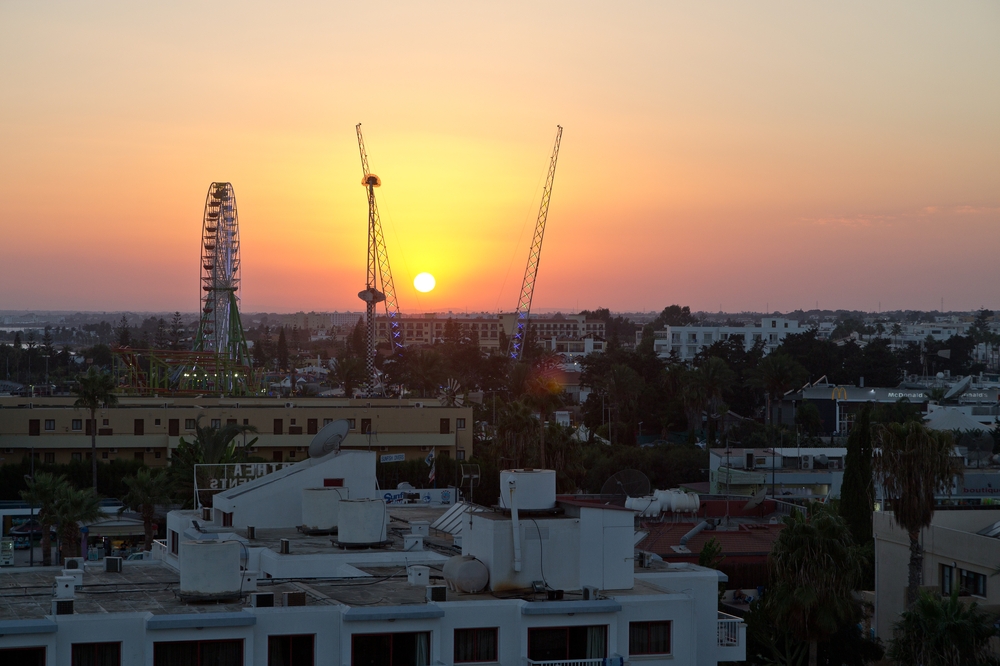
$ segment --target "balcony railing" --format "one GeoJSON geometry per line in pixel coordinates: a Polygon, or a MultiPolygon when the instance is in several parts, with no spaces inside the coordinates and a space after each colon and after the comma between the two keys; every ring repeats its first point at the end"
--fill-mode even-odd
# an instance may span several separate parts
{"type": "Polygon", "coordinates": [[[722,612],[718,612],[718,646],[723,647],[738,647],[740,643],[740,626],[743,622],[740,618],[722,612]]]}
{"type": "Polygon", "coordinates": [[[556,660],[536,661],[528,659],[526,663],[530,666],[603,666],[605,659],[601,658],[593,659],[574,659],[556,660]]]}

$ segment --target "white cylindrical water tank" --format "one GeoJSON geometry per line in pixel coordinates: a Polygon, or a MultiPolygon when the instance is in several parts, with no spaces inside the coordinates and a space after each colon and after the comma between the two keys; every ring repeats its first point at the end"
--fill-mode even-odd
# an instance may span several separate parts
{"type": "Polygon", "coordinates": [[[694,513],[700,511],[700,497],[698,493],[692,492],[686,494],[688,505],[688,511],[694,513]]]}
{"type": "Polygon", "coordinates": [[[672,494],[670,490],[654,490],[654,497],[659,501],[661,512],[665,512],[670,510],[670,503],[672,494]]]}
{"type": "Polygon", "coordinates": [[[654,496],[647,496],[638,498],[626,497],[625,508],[640,512],[640,517],[655,517],[659,516],[661,510],[660,505],[660,501],[654,496]]]}
{"type": "Polygon", "coordinates": [[[512,508],[509,481],[514,480],[516,485],[515,494],[518,511],[546,510],[554,508],[556,504],[556,475],[555,470],[515,469],[501,471],[500,478],[500,507],[508,509],[512,508]]]}
{"type": "Polygon", "coordinates": [[[180,583],[179,596],[186,601],[235,599],[241,597],[242,579],[240,567],[241,544],[236,541],[185,541],[180,543],[179,554],[179,563],[180,583]]]}
{"type": "Polygon", "coordinates": [[[338,533],[337,542],[346,545],[369,545],[378,544],[386,541],[386,524],[387,514],[385,502],[380,499],[362,499],[350,500],[344,499],[339,502],[338,533]]]}
{"type": "Polygon", "coordinates": [[[450,590],[470,593],[478,593],[486,589],[489,579],[489,571],[484,563],[472,556],[464,556],[459,555],[449,558],[445,563],[443,569],[443,576],[450,590]]]}
{"type": "Polygon", "coordinates": [[[340,501],[347,498],[347,488],[321,487],[314,488],[303,488],[302,493],[302,528],[308,532],[315,532],[332,531],[337,528],[340,501]]]}

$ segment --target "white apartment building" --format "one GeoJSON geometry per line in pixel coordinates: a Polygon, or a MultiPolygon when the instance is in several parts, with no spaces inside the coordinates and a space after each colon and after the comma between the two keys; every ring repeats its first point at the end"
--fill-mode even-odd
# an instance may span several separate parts
{"type": "MultiPolygon", "coordinates": [[[[714,325],[669,326],[654,333],[654,351],[660,358],[668,358],[673,351],[682,361],[691,361],[700,350],[721,340],[736,338],[742,340],[747,351],[760,340],[764,343],[765,353],[769,353],[778,347],[787,334],[806,332],[807,328],[801,327],[797,320],[770,317],[762,319],[758,326],[730,326],[714,325]]],[[[636,332],[636,343],[641,342],[641,332],[636,332]]]]}
{"type": "Polygon", "coordinates": [[[525,666],[709,666],[745,659],[745,624],[718,611],[718,572],[687,563],[667,564],[635,553],[635,511],[555,494],[554,471],[513,469],[505,479],[507,511],[459,503],[447,515],[420,500],[420,493],[384,493],[375,483],[375,452],[338,451],[286,467],[215,494],[212,509],[170,512],[165,540],[156,544],[151,561],[75,561],[66,568],[6,569],[0,577],[0,661],[5,666],[69,666],[79,664],[162,666],[209,664],[216,666],[427,666],[433,664],[505,664],[525,666]]]}

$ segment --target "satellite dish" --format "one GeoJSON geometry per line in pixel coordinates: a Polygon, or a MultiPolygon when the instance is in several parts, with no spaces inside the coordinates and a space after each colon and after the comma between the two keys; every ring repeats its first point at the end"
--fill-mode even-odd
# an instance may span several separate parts
{"type": "Polygon", "coordinates": [[[944,395],[943,400],[947,400],[952,398],[968,389],[971,384],[973,378],[970,374],[957,383],[944,395]]]}
{"type": "Polygon", "coordinates": [[[339,452],[341,443],[348,433],[350,428],[350,424],[347,420],[341,419],[332,422],[326,425],[315,435],[310,444],[308,451],[310,458],[320,458],[338,450],[339,452]]]}
{"type": "Polygon", "coordinates": [[[767,488],[763,487],[749,500],[743,508],[744,511],[754,508],[760,505],[764,500],[766,496],[767,488]]]}
{"type": "Polygon", "coordinates": [[[624,499],[628,497],[642,497],[650,494],[650,483],[648,477],[640,471],[632,469],[625,469],[614,474],[602,485],[601,495],[610,495],[624,499]]]}

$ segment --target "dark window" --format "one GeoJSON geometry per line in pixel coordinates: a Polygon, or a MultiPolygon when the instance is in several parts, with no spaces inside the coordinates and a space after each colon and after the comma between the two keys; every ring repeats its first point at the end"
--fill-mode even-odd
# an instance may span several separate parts
{"type": "Polygon", "coordinates": [[[210,426],[215,429],[217,429],[221,428],[221,419],[211,419],[210,422],[210,426]]]}
{"type": "Polygon", "coordinates": [[[141,462],[144,460],[144,452],[134,452],[134,460],[141,462]]]}
{"type": "Polygon", "coordinates": [[[96,421],[91,419],[86,420],[85,434],[89,436],[93,434],[94,430],[96,427],[96,421]]]}
{"type": "Polygon", "coordinates": [[[193,641],[159,642],[154,643],[154,649],[153,662],[154,666],[242,666],[243,660],[243,640],[220,640],[218,641],[193,641]]]}
{"type": "Polygon", "coordinates": [[[281,450],[276,450],[272,452],[272,458],[273,462],[282,462],[283,458],[281,450]]]}
{"type": "Polygon", "coordinates": [[[249,425],[249,419],[245,418],[244,420],[243,418],[243,425],[249,425]]]}
{"type": "Polygon", "coordinates": [[[442,418],[440,421],[440,434],[450,434],[450,419],[446,418],[442,418]]]}
{"type": "Polygon", "coordinates": [[[76,461],[81,461],[82,459],[82,454],[79,452],[75,452],[71,453],[71,460],[76,461]]]}
{"type": "Polygon", "coordinates": [[[288,635],[286,636],[268,636],[268,666],[314,666],[314,635],[288,635]]]}
{"type": "Polygon", "coordinates": [[[273,419],[273,434],[278,435],[283,434],[283,419],[273,419]]]}
{"type": "Polygon", "coordinates": [[[73,419],[71,422],[71,429],[74,431],[78,431],[82,430],[83,424],[82,419],[73,419]]]}
{"type": "Polygon", "coordinates": [[[332,422],[334,420],[330,418],[324,418],[323,421],[323,425],[325,426],[332,422]]]}
{"type": "Polygon", "coordinates": [[[185,430],[195,430],[197,424],[196,419],[185,419],[185,430]]]}
{"type": "Polygon", "coordinates": [[[456,451],[456,459],[459,460],[465,460],[465,451],[460,449],[456,451]]]}
{"type": "Polygon", "coordinates": [[[960,569],[959,570],[960,593],[964,594],[968,594],[981,597],[986,597],[986,575],[981,573],[960,569]]]}
{"type": "Polygon", "coordinates": [[[40,419],[29,419],[29,436],[40,436],[40,419]]]}
{"type": "Polygon", "coordinates": [[[607,627],[603,625],[589,626],[537,628],[528,630],[528,659],[534,661],[542,661],[596,659],[606,657],[607,639],[607,627]]]}
{"type": "Polygon", "coordinates": [[[464,418],[456,418],[456,429],[458,430],[462,430],[466,428],[466,419],[464,418]]]}
{"type": "Polygon", "coordinates": [[[47,431],[55,431],[55,419],[46,419],[44,425],[44,429],[47,431]]]}
{"type": "Polygon", "coordinates": [[[45,666],[46,661],[45,657],[46,653],[45,647],[27,647],[23,648],[14,648],[0,649],[0,662],[6,666],[45,666]]]}
{"type": "Polygon", "coordinates": [[[477,662],[493,662],[498,661],[498,628],[475,628],[473,629],[456,629],[454,633],[454,663],[477,662]]]}
{"type": "Polygon", "coordinates": [[[72,645],[72,666],[121,666],[121,644],[117,642],[110,643],[78,643],[72,645]]]}
{"type": "Polygon", "coordinates": [[[318,419],[307,419],[307,434],[314,435],[318,433],[318,419]]]}
{"type": "Polygon", "coordinates": [[[347,419],[349,425],[349,429],[355,429],[356,425],[355,419],[347,419]]]}
{"type": "Polygon", "coordinates": [[[109,419],[106,419],[106,418],[102,420],[102,425],[104,426],[108,426],[109,424],[109,419]]]}
{"type": "Polygon", "coordinates": [[[233,418],[231,418],[226,420],[226,424],[229,425],[237,425],[237,419],[233,418]]]}
{"type": "Polygon", "coordinates": [[[170,541],[169,546],[171,554],[177,555],[179,551],[179,533],[171,529],[169,533],[170,541]]]}
{"type": "Polygon", "coordinates": [[[134,419],[134,436],[140,436],[144,435],[144,419],[134,419]]]}
{"type": "Polygon", "coordinates": [[[103,451],[102,454],[102,459],[108,459],[109,457],[109,452],[107,451],[103,451]]]}
{"type": "Polygon", "coordinates": [[[158,418],[154,420],[154,425],[156,426],[160,426],[161,424],[161,419],[158,419],[158,418]]]}
{"type": "Polygon", "coordinates": [[[391,634],[356,634],[352,636],[352,666],[415,666],[429,663],[430,632],[409,632],[391,634]]]}
{"type": "Polygon", "coordinates": [[[671,654],[671,621],[656,621],[654,622],[633,622],[629,624],[629,655],[671,654]]]}
{"type": "Polygon", "coordinates": [[[371,423],[372,425],[372,420],[369,418],[362,418],[361,421],[361,434],[369,434],[372,430],[371,423]]]}
{"type": "Polygon", "coordinates": [[[179,436],[179,429],[180,431],[179,423],[179,419],[168,419],[168,436],[175,437],[179,436]]]}
{"type": "Polygon", "coordinates": [[[55,456],[54,452],[46,452],[44,455],[44,462],[47,464],[55,464],[55,456]]]}
{"type": "Polygon", "coordinates": [[[295,418],[291,418],[293,419],[290,419],[290,425],[296,425],[297,422],[295,418]]]}

